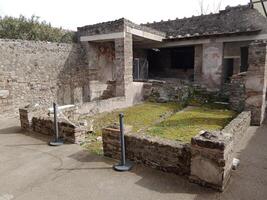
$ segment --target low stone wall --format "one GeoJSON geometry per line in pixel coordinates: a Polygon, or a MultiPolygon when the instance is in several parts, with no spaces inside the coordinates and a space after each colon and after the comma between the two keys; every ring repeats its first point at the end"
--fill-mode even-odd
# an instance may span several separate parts
{"type": "MultiPolygon", "coordinates": [[[[223,191],[231,175],[232,162],[236,151],[236,145],[242,138],[250,125],[251,117],[251,112],[242,112],[226,126],[223,130],[215,132],[207,132],[201,133],[191,139],[191,145],[173,141],[152,137],[142,134],[138,134],[132,133],[128,127],[125,128],[125,135],[126,155],[127,159],[131,160],[138,163],[167,172],[189,176],[190,181],[205,186],[213,188],[217,190],[223,191]]],[[[102,130],[104,155],[116,159],[120,159],[120,132],[118,126],[111,126],[102,130]]]]}
{"type": "Polygon", "coordinates": [[[208,133],[210,132],[201,133],[191,139],[191,172],[190,179],[191,181],[201,185],[213,188],[218,190],[223,191],[229,180],[231,173],[232,162],[236,151],[236,143],[238,143],[250,125],[251,117],[251,112],[242,112],[233,120],[221,131],[208,133]]]}
{"type": "MultiPolygon", "coordinates": [[[[53,118],[43,114],[46,111],[42,110],[33,110],[29,108],[21,108],[20,110],[19,108],[21,127],[23,130],[35,133],[39,133],[41,134],[54,136],[53,118]]],[[[85,136],[87,131],[85,127],[79,126],[79,127],[64,120],[60,119],[58,123],[59,131],[59,136],[66,141],[72,143],[79,143],[85,140],[85,136]]],[[[67,111],[66,115],[71,110],[67,110],[67,111]]]]}
{"type": "Polygon", "coordinates": [[[42,115],[46,113],[46,114],[49,112],[44,109],[45,108],[28,107],[26,108],[20,108],[19,110],[19,114],[20,118],[21,128],[24,130],[30,130],[32,125],[32,118],[35,116],[42,115]]]}
{"type": "MultiPolygon", "coordinates": [[[[131,160],[138,163],[167,172],[169,172],[181,175],[190,175],[190,146],[176,141],[172,141],[148,136],[141,134],[132,134],[128,128],[125,132],[126,155],[127,159],[131,160]]],[[[111,127],[103,129],[103,143],[104,155],[116,159],[120,159],[120,132],[118,128],[111,127]]]]}
{"type": "Polygon", "coordinates": [[[163,102],[178,102],[182,104],[186,104],[192,92],[192,87],[188,84],[181,80],[171,81],[163,81],[149,80],[144,86],[144,97],[146,100],[158,102],[162,103],[163,102]]]}
{"type": "MultiPolygon", "coordinates": [[[[65,141],[72,143],[79,143],[85,140],[86,129],[79,127],[76,126],[65,121],[59,121],[58,123],[59,133],[59,137],[63,139],[65,141]]],[[[33,117],[32,122],[32,130],[35,132],[40,133],[45,135],[49,135],[53,136],[54,134],[54,128],[53,119],[49,117],[33,117]]]]}

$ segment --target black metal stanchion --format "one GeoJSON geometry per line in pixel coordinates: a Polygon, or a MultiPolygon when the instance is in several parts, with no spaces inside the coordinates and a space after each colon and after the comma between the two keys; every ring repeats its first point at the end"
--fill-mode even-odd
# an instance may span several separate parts
{"type": "Polygon", "coordinates": [[[119,114],[120,124],[120,135],[121,151],[121,160],[119,164],[113,166],[116,171],[129,171],[132,167],[133,166],[130,162],[126,162],[125,151],[125,144],[124,135],[123,118],[124,117],[123,113],[121,113],[119,114]]]}
{"type": "Polygon", "coordinates": [[[63,144],[63,140],[62,142],[59,137],[58,126],[57,111],[58,111],[56,103],[53,103],[54,120],[54,131],[55,135],[53,140],[49,143],[52,146],[59,146],[63,144]]]}

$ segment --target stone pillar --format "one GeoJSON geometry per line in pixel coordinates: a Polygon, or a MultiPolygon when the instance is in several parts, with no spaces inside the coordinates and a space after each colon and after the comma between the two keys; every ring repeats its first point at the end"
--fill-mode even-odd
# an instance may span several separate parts
{"type": "Polygon", "coordinates": [[[263,121],[265,116],[266,104],[266,85],[267,67],[266,56],[267,58],[266,42],[253,42],[249,47],[249,66],[246,78],[245,79],[246,94],[245,109],[252,112],[252,125],[261,125],[263,121]]]}
{"type": "Polygon", "coordinates": [[[128,33],[126,33],[124,38],[116,39],[115,40],[115,54],[116,74],[116,96],[125,96],[125,92],[126,88],[127,85],[133,82],[132,72],[133,64],[133,49],[132,34],[128,33]]]}
{"type": "Polygon", "coordinates": [[[217,90],[221,88],[222,79],[221,81],[222,73],[223,51],[223,43],[218,43],[214,42],[212,43],[204,44],[203,47],[203,58],[202,75],[203,83],[208,89],[213,90],[217,90]]]}
{"type": "Polygon", "coordinates": [[[229,99],[230,107],[231,109],[236,111],[239,112],[243,111],[245,106],[246,93],[244,81],[244,77],[247,75],[240,73],[242,74],[234,75],[232,76],[230,86],[230,92],[229,99]]]}
{"type": "Polygon", "coordinates": [[[233,156],[233,137],[226,137],[220,132],[204,132],[206,133],[201,133],[191,139],[191,174],[189,178],[191,182],[193,182],[203,186],[210,187],[217,190],[223,191],[230,177],[231,168],[232,164],[233,156]]]}
{"type": "Polygon", "coordinates": [[[196,45],[195,48],[194,65],[194,82],[199,83],[201,82],[202,74],[202,64],[203,60],[202,62],[203,52],[203,46],[201,45],[196,45]]]}
{"type": "Polygon", "coordinates": [[[31,117],[29,113],[28,109],[21,108],[20,110],[19,108],[19,112],[20,118],[21,128],[24,130],[29,130],[31,127],[31,117]]]}

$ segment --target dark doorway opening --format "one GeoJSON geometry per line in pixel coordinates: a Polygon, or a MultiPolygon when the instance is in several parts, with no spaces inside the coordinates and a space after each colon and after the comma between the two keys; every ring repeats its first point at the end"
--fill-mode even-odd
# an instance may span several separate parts
{"type": "Polygon", "coordinates": [[[165,78],[171,78],[192,79],[193,81],[194,71],[194,64],[195,50],[194,46],[189,46],[185,47],[165,48],[157,49],[153,49],[148,51],[149,73],[149,77],[152,78],[156,78],[160,77],[165,78]]]}
{"type": "Polygon", "coordinates": [[[233,76],[234,64],[234,59],[232,58],[226,58],[228,59],[224,59],[223,64],[223,77],[224,83],[226,82],[230,82],[230,78],[233,76]]]}
{"type": "Polygon", "coordinates": [[[175,48],[171,50],[171,67],[175,69],[182,69],[185,71],[187,71],[189,69],[193,69],[194,67],[194,48],[192,47],[182,47],[180,48],[175,48]]]}

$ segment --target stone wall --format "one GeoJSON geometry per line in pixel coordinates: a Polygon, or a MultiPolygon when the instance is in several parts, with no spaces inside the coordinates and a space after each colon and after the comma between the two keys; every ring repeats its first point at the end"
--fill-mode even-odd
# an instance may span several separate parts
{"type": "Polygon", "coordinates": [[[267,69],[267,46],[266,48],[267,42],[265,41],[253,42],[249,47],[249,67],[245,78],[246,98],[245,105],[245,109],[252,112],[252,125],[261,125],[265,117],[266,106],[266,102],[267,69]]]}
{"type": "MultiPolygon", "coordinates": [[[[59,137],[63,139],[65,142],[74,143],[80,143],[84,141],[85,141],[86,129],[83,127],[79,127],[69,123],[63,120],[59,120],[58,124],[59,132],[59,137]]],[[[51,136],[53,137],[55,135],[54,131],[54,127],[53,118],[49,117],[33,117],[32,120],[32,128],[33,132],[51,136]]]]}
{"type": "Polygon", "coordinates": [[[13,115],[18,112],[18,109],[27,105],[38,105],[46,108],[52,106],[52,102],[56,102],[61,105],[72,104],[81,104],[96,100],[111,98],[117,95],[124,95],[126,84],[132,83],[132,58],[131,60],[132,49],[131,34],[121,41],[123,46],[117,44],[116,48],[117,52],[115,56],[115,42],[86,43],[78,44],[67,44],[44,42],[0,39],[0,113],[3,114],[13,115]],[[123,92],[116,94],[120,87],[124,87],[123,92]]]}
{"type": "Polygon", "coordinates": [[[232,76],[230,86],[230,93],[229,98],[230,108],[235,111],[240,112],[244,110],[245,106],[246,92],[244,80],[246,73],[242,73],[232,76]]]}
{"type": "Polygon", "coordinates": [[[111,89],[113,89],[113,83],[115,82],[116,76],[115,53],[115,42],[100,42],[96,43],[92,42],[82,42],[82,45],[85,50],[85,56],[86,67],[88,71],[87,73],[88,77],[86,77],[87,82],[84,86],[80,86],[80,89],[83,93],[82,97],[84,98],[78,101],[74,103],[82,103],[102,99],[114,97],[115,93],[111,92],[111,89]]]}
{"type": "Polygon", "coordinates": [[[147,82],[144,86],[144,99],[146,100],[158,102],[177,102],[182,104],[186,104],[190,97],[192,93],[192,87],[187,83],[181,80],[169,81],[160,81],[152,80],[147,82]]]}
{"type": "Polygon", "coordinates": [[[79,44],[64,44],[45,42],[26,41],[18,40],[8,40],[0,39],[0,46],[0,114],[13,114],[18,111],[18,108],[23,107],[29,104],[37,104],[45,106],[50,106],[53,101],[58,101],[57,97],[61,96],[65,97],[66,102],[70,103],[74,96],[73,92],[75,88],[75,84],[83,85],[87,75],[86,71],[84,70],[83,59],[82,60],[83,51],[79,44]],[[62,78],[62,74],[64,74],[64,81],[62,78]]]}
{"type": "MultiPolygon", "coordinates": [[[[36,110],[24,108],[24,109],[20,108],[22,109],[19,109],[21,126],[24,131],[27,131],[51,136],[51,138],[55,135],[54,130],[54,128],[53,117],[49,117],[48,115],[44,115],[45,111],[36,109],[36,110]]],[[[82,126],[77,126],[62,119],[59,119],[58,125],[59,129],[59,135],[64,141],[72,143],[79,143],[85,140],[85,136],[87,132],[86,128],[82,126]]]]}
{"type": "Polygon", "coordinates": [[[203,55],[203,46],[201,45],[196,45],[195,48],[194,65],[194,82],[201,83],[203,81],[202,78],[202,71],[203,55]]]}
{"type": "Polygon", "coordinates": [[[228,182],[231,175],[232,162],[236,151],[236,145],[242,138],[244,134],[250,125],[251,119],[251,112],[242,112],[233,120],[221,131],[211,133],[207,132],[201,133],[191,139],[191,171],[190,180],[194,182],[203,186],[211,187],[218,190],[223,191],[228,182]]]}
{"type": "MultiPolygon", "coordinates": [[[[125,135],[126,151],[126,155],[127,159],[143,164],[150,167],[158,169],[164,171],[182,175],[189,175],[190,171],[190,149],[189,145],[181,143],[180,142],[161,139],[140,134],[134,134],[130,132],[130,129],[126,128],[125,135]]],[[[116,159],[120,159],[120,132],[118,127],[110,127],[103,129],[102,135],[103,133],[103,143],[104,155],[116,159]]]]}
{"type": "MultiPolygon", "coordinates": [[[[223,130],[214,132],[203,132],[192,138],[191,145],[150,136],[140,133],[136,134],[131,132],[131,128],[126,126],[125,133],[126,158],[135,162],[138,163],[167,172],[183,175],[190,175],[189,180],[200,185],[213,188],[217,190],[223,191],[228,182],[231,175],[232,161],[237,150],[235,145],[241,141],[250,125],[251,117],[251,112],[244,111],[229,123],[223,130]]],[[[104,155],[116,159],[120,159],[120,133],[119,128],[115,125],[103,129],[102,131],[104,155]]]]}

